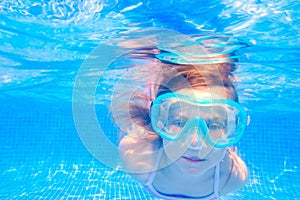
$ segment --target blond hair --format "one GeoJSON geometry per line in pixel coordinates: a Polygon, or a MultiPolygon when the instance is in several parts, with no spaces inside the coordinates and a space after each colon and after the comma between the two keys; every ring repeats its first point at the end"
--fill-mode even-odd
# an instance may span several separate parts
{"type": "MultiPolygon", "coordinates": [[[[204,87],[210,87],[217,86],[224,87],[227,94],[230,98],[238,102],[238,97],[235,88],[233,84],[233,77],[232,73],[236,68],[233,63],[225,63],[193,65],[185,65],[166,63],[161,63],[162,70],[160,76],[164,77],[160,81],[156,83],[157,90],[156,90],[154,95],[150,95],[149,93],[140,92],[134,92],[130,98],[129,107],[129,114],[131,118],[130,121],[141,127],[144,127],[145,130],[144,135],[151,135],[156,134],[153,130],[151,125],[150,110],[151,104],[153,100],[160,95],[188,87],[191,87],[195,89],[200,89],[204,87]]],[[[117,120],[127,120],[120,115],[117,120]]],[[[130,126],[130,123],[127,125],[130,126]]]]}

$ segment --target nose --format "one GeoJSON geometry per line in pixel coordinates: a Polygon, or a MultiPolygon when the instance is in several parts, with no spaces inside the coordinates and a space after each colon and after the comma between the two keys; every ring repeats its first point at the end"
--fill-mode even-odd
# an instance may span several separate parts
{"type": "Polygon", "coordinates": [[[197,128],[194,128],[192,134],[191,133],[192,138],[191,145],[190,143],[190,148],[197,149],[201,149],[205,144],[203,135],[202,131],[197,128]]]}
{"type": "Polygon", "coordinates": [[[202,119],[198,119],[198,126],[193,128],[192,131],[192,139],[190,147],[199,149],[206,145],[205,139],[205,135],[206,135],[208,131],[205,121],[202,119]]]}
{"type": "Polygon", "coordinates": [[[197,129],[194,129],[192,135],[192,140],[191,145],[192,147],[196,147],[199,146],[200,140],[200,135],[199,137],[197,129]]]}

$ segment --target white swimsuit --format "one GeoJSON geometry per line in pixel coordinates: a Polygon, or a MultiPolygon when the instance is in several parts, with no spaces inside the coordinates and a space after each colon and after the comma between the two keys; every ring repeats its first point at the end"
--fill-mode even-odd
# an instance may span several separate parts
{"type": "MultiPolygon", "coordinates": [[[[192,200],[190,199],[199,200],[215,200],[217,199],[219,195],[218,191],[219,189],[220,169],[220,164],[219,164],[215,166],[214,179],[214,191],[211,193],[205,196],[199,197],[194,197],[182,195],[177,195],[165,194],[158,191],[157,191],[153,185],[153,181],[156,175],[156,170],[153,171],[150,176],[146,184],[144,185],[147,190],[155,196],[163,199],[170,200],[192,200]]],[[[160,158],[162,157],[162,153],[163,151],[160,152],[158,162],[156,167],[158,167],[159,161],[160,163],[160,158]]]]}

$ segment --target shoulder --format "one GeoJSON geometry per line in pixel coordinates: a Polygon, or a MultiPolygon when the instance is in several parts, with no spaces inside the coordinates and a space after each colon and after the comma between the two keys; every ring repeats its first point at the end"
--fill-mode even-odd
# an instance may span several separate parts
{"type": "Polygon", "coordinates": [[[234,152],[230,149],[228,149],[227,158],[229,162],[228,169],[228,173],[226,173],[225,177],[227,177],[225,182],[221,188],[220,193],[223,194],[232,192],[239,189],[245,185],[247,180],[248,180],[248,169],[244,161],[234,152]]]}
{"type": "Polygon", "coordinates": [[[119,147],[120,153],[133,153],[135,152],[142,153],[146,154],[156,150],[159,149],[160,143],[159,145],[160,141],[156,138],[146,137],[141,137],[126,135],[120,140],[119,147]]]}
{"type": "Polygon", "coordinates": [[[156,166],[157,158],[158,141],[152,141],[148,139],[129,136],[125,136],[119,143],[119,151],[122,163],[125,170],[138,181],[144,184],[147,182],[152,171],[154,171],[156,166]]]}

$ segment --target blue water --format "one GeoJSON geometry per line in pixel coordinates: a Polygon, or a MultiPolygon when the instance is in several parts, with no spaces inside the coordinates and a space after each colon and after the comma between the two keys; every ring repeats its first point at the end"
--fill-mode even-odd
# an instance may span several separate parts
{"type": "MultiPolygon", "coordinates": [[[[249,168],[249,180],[244,188],[231,194],[225,195],[220,199],[300,199],[300,123],[299,119],[300,109],[300,54],[299,1],[246,1],[216,0],[212,1],[180,0],[176,1],[168,0],[159,3],[153,0],[145,1],[77,1],[8,1],[0,1],[0,155],[0,199],[155,199],[118,166],[113,169],[98,161],[85,147],[80,138],[74,119],[74,106],[73,91],[77,76],[85,61],[95,48],[115,38],[122,40],[128,40],[127,33],[133,30],[144,30],[151,27],[163,28],[187,35],[199,34],[226,37],[242,46],[236,53],[239,57],[238,68],[235,73],[239,80],[236,84],[241,102],[251,117],[251,124],[247,129],[245,135],[238,145],[239,153],[249,168]]],[[[121,80],[115,64],[101,79],[97,89],[94,105],[99,123],[109,139],[115,143],[119,129],[113,125],[107,106],[116,81],[121,80]]],[[[111,157],[110,152],[105,152],[105,156],[111,157]]]]}

